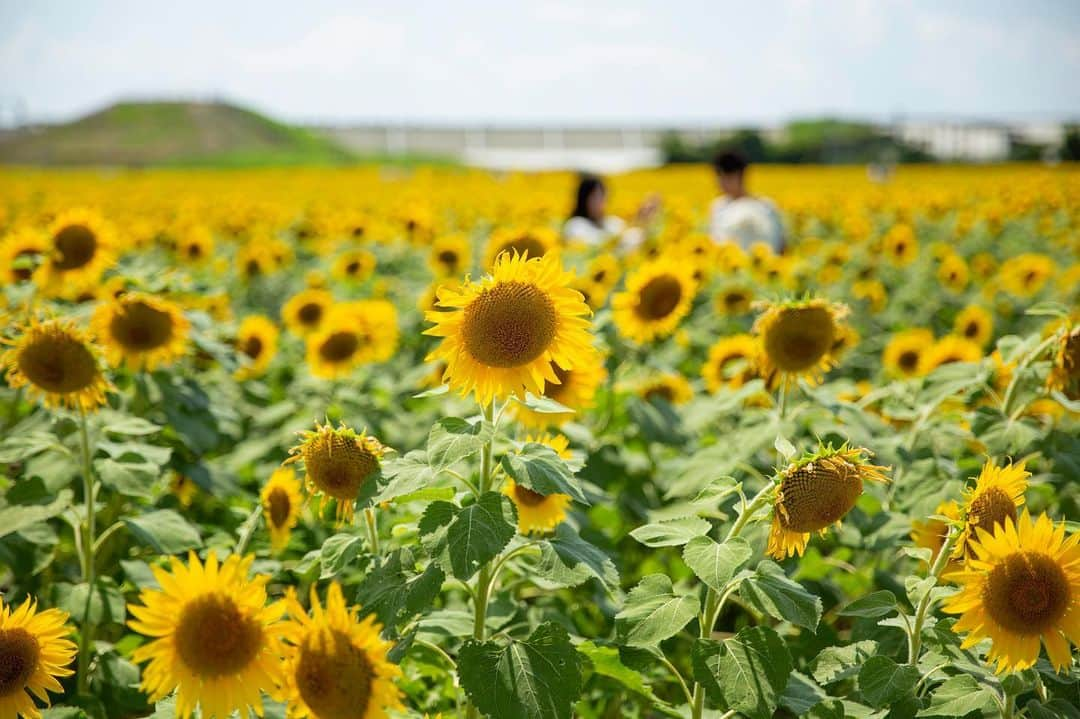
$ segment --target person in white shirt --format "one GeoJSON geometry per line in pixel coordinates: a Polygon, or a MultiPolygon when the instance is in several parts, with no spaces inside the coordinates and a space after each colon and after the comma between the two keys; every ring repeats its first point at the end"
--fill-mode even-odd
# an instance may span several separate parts
{"type": "Polygon", "coordinates": [[[659,207],[659,200],[654,195],[647,198],[638,211],[633,224],[629,224],[619,217],[606,213],[607,189],[602,179],[592,175],[582,175],[577,188],[573,210],[563,226],[563,236],[568,241],[575,241],[594,246],[611,242],[621,251],[631,251],[645,240],[643,226],[651,222],[659,207]]]}
{"type": "Polygon", "coordinates": [[[714,200],[710,208],[710,234],[715,243],[735,242],[747,251],[755,243],[765,243],[777,254],[782,254],[786,248],[783,226],[779,211],[770,199],[750,195],[746,187],[746,173],[749,162],[741,153],[734,151],[724,151],[717,155],[713,163],[723,194],[714,200]]]}

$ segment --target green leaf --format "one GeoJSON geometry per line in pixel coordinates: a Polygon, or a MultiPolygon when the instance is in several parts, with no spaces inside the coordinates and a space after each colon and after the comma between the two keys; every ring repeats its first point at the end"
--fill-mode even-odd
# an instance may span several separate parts
{"type": "Polygon", "coordinates": [[[47,504],[19,505],[8,506],[0,509],[0,538],[19,531],[56,516],[72,506],[72,492],[68,490],[61,490],[53,501],[47,504]]]}
{"type": "Polygon", "coordinates": [[[909,665],[899,665],[889,657],[878,655],[867,659],[858,672],[858,684],[863,697],[871,706],[878,708],[900,701],[910,693],[920,678],[918,669],[909,665]]]}
{"type": "Polygon", "coordinates": [[[598,548],[582,539],[574,529],[565,523],[560,523],[556,528],[555,533],[541,544],[541,556],[535,567],[536,571],[544,577],[561,586],[577,586],[593,577],[599,579],[610,592],[618,588],[619,582],[618,572],[611,558],[598,548]]]}
{"type": "Polygon", "coordinates": [[[155,434],[161,431],[162,427],[140,417],[112,413],[112,417],[107,419],[103,431],[110,434],[117,434],[125,436],[146,436],[155,434]]]}
{"type": "Polygon", "coordinates": [[[112,579],[105,577],[95,580],[93,593],[89,592],[89,585],[85,583],[74,584],[58,583],[53,587],[53,602],[56,606],[69,613],[73,621],[80,624],[84,622],[88,609],[90,621],[96,625],[101,625],[109,623],[123,624],[126,618],[126,610],[124,598],[112,579]]]}
{"type": "Polygon", "coordinates": [[[530,442],[525,444],[521,451],[504,455],[501,460],[501,465],[508,475],[516,483],[545,496],[556,493],[569,494],[574,500],[584,504],[589,504],[578,482],[568,464],[552,449],[545,445],[530,442]]]}
{"type": "Polygon", "coordinates": [[[722,591],[737,570],[741,568],[752,556],[752,550],[749,544],[739,536],[720,544],[707,536],[699,536],[690,540],[683,550],[683,559],[698,578],[707,585],[718,592],[722,591]]]}
{"type": "Polygon", "coordinates": [[[853,616],[867,618],[881,617],[892,613],[897,607],[896,597],[891,591],[881,590],[872,593],[848,604],[839,614],[843,616],[853,616]]]}
{"type": "Polygon", "coordinates": [[[830,684],[848,678],[857,674],[864,661],[878,652],[878,642],[871,640],[863,640],[841,647],[829,647],[821,651],[813,662],[811,672],[815,680],[822,684],[830,684]]]}
{"type": "Polygon", "coordinates": [[[646,575],[629,593],[624,607],[616,616],[616,627],[624,642],[632,646],[646,646],[655,644],[674,635],[695,618],[700,610],[700,604],[697,596],[679,596],[674,594],[670,578],[662,574],[646,575]]]}
{"type": "Polygon", "coordinates": [[[487,492],[479,497],[476,503],[460,510],[447,530],[447,544],[451,566],[454,576],[463,580],[471,578],[484,563],[494,558],[510,541],[516,533],[516,512],[509,498],[498,492],[487,492]]]}
{"type": "Polygon", "coordinates": [[[151,463],[138,461],[130,462],[119,462],[110,458],[94,459],[94,467],[104,486],[120,494],[133,497],[152,498],[153,494],[152,490],[161,473],[159,466],[151,463]]]}
{"type": "Polygon", "coordinates": [[[641,673],[627,666],[623,663],[617,648],[609,646],[599,646],[591,641],[583,641],[577,647],[578,651],[590,660],[595,673],[612,679],[628,689],[648,699],[657,708],[670,716],[677,717],[681,716],[659,698],[645,682],[641,673]]]}
{"type": "Polygon", "coordinates": [[[486,715],[500,719],[570,719],[574,703],[582,689],[581,657],[575,649],[565,629],[556,623],[548,622],[537,627],[528,638],[522,641],[512,640],[504,646],[494,642],[466,641],[458,654],[458,667],[461,683],[472,702],[486,715]]]}
{"type": "Polygon", "coordinates": [[[70,455],[70,452],[58,439],[53,433],[45,431],[34,431],[14,434],[0,441],[0,464],[6,464],[24,461],[51,448],[70,455]]]}
{"type": "Polygon", "coordinates": [[[473,455],[478,453],[493,436],[493,428],[491,424],[483,421],[472,422],[456,417],[446,417],[438,420],[429,432],[427,447],[427,459],[432,469],[437,472],[473,455]]]}
{"type": "Polygon", "coordinates": [[[784,690],[779,699],[779,703],[796,715],[800,716],[804,715],[828,697],[825,691],[810,678],[797,671],[793,671],[784,690]]]}
{"type": "Polygon", "coordinates": [[[575,411],[571,408],[565,406],[552,399],[545,397],[538,397],[526,391],[524,402],[515,396],[513,396],[514,401],[522,405],[535,412],[542,414],[573,414],[575,411]]]}
{"type": "Polygon", "coordinates": [[[442,384],[428,390],[412,395],[412,397],[417,399],[421,398],[439,396],[449,393],[449,385],[442,384]]]}
{"type": "Polygon", "coordinates": [[[1029,719],[1080,719],[1080,710],[1077,705],[1066,699],[1055,698],[1045,703],[1033,698],[1029,700],[1025,706],[1029,719]]]}
{"type": "Polygon", "coordinates": [[[787,685],[792,669],[792,659],[784,642],[774,630],[768,627],[749,627],[742,630],[734,636],[721,642],[705,639],[696,639],[690,653],[694,679],[703,685],[708,696],[715,702],[754,718],[769,719],[778,706],[780,696],[787,685]]]}
{"type": "Polygon", "coordinates": [[[179,514],[173,510],[166,509],[151,512],[138,516],[122,519],[136,539],[163,554],[175,554],[202,546],[202,541],[197,529],[190,524],[179,514]]]}
{"type": "Polygon", "coordinates": [[[358,534],[338,533],[330,537],[323,542],[320,552],[321,575],[319,579],[327,579],[341,574],[349,564],[353,562],[360,552],[363,546],[363,542],[358,534]]]}
{"type": "MultiPolygon", "coordinates": [[[[402,457],[397,457],[383,463],[382,470],[383,476],[389,479],[385,486],[377,493],[373,500],[374,504],[390,501],[402,502],[411,501],[417,493],[430,489],[435,479],[435,472],[429,463],[425,452],[418,450],[412,450],[402,457]]],[[[450,496],[454,496],[452,488],[450,496]]]]}
{"type": "Polygon", "coordinates": [[[117,442],[106,440],[99,440],[96,447],[115,460],[128,461],[137,461],[146,462],[160,466],[165,465],[170,459],[172,452],[171,448],[140,442],[129,441],[117,442]]]}
{"type": "Polygon", "coordinates": [[[405,613],[411,615],[419,613],[431,605],[441,589],[445,576],[441,568],[433,562],[420,574],[412,573],[414,560],[412,554],[406,549],[398,549],[383,558],[381,562],[367,573],[357,590],[356,601],[361,607],[362,616],[373,612],[385,627],[394,628],[405,613]]]}
{"type": "Polygon", "coordinates": [[[640,543],[650,547],[679,546],[685,545],[693,538],[707,534],[712,528],[712,524],[708,520],[693,516],[662,521],[641,526],[630,532],[631,536],[640,543]]]}
{"type": "Polygon", "coordinates": [[[962,717],[974,711],[990,712],[994,703],[994,697],[990,690],[976,681],[973,677],[967,674],[961,674],[949,678],[932,691],[930,705],[917,713],[918,717],[962,717]]]}
{"type": "Polygon", "coordinates": [[[777,435],[774,441],[774,447],[777,451],[786,461],[791,459],[795,455],[797,451],[793,444],[787,439],[781,435],[777,435]]]}
{"type": "Polygon", "coordinates": [[[787,621],[815,632],[823,610],[821,599],[809,592],[799,584],[788,578],[781,567],[773,562],[767,560],[761,562],[753,575],[745,579],[739,589],[741,596],[751,605],[777,619],[787,621]]]}

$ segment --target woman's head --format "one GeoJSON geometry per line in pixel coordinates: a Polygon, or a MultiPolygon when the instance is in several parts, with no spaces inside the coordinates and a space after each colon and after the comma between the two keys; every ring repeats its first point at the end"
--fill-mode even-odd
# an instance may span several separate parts
{"type": "Polygon", "coordinates": [[[576,195],[575,204],[571,217],[582,217],[598,224],[602,222],[605,214],[607,192],[603,181],[598,177],[591,175],[581,175],[576,195]]]}

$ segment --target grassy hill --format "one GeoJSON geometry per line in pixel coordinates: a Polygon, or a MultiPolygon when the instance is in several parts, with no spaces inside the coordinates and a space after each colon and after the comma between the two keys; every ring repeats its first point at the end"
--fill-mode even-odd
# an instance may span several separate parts
{"type": "Polygon", "coordinates": [[[302,129],[282,124],[257,113],[224,103],[172,102],[127,102],[116,104],[70,123],[23,131],[0,139],[0,163],[35,165],[179,166],[235,166],[333,164],[348,162],[354,159],[349,152],[332,141],[302,129]]]}

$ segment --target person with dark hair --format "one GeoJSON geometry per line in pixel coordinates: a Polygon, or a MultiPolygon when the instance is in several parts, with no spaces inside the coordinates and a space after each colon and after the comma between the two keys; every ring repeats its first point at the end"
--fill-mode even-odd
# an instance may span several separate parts
{"type": "Polygon", "coordinates": [[[713,201],[710,210],[710,234],[715,242],[735,242],[745,249],[749,249],[753,244],[765,243],[777,254],[782,254],[786,247],[782,222],[777,208],[771,200],[749,194],[746,184],[746,177],[749,160],[738,150],[721,151],[714,159],[713,164],[723,194],[713,201]]]}
{"type": "Polygon", "coordinates": [[[608,192],[603,180],[595,175],[583,174],[579,180],[572,211],[563,228],[564,238],[569,241],[576,241],[591,245],[600,245],[612,240],[622,249],[632,249],[644,240],[643,226],[651,222],[659,207],[659,200],[654,196],[648,197],[639,209],[633,223],[629,225],[622,219],[606,212],[608,192]]]}

